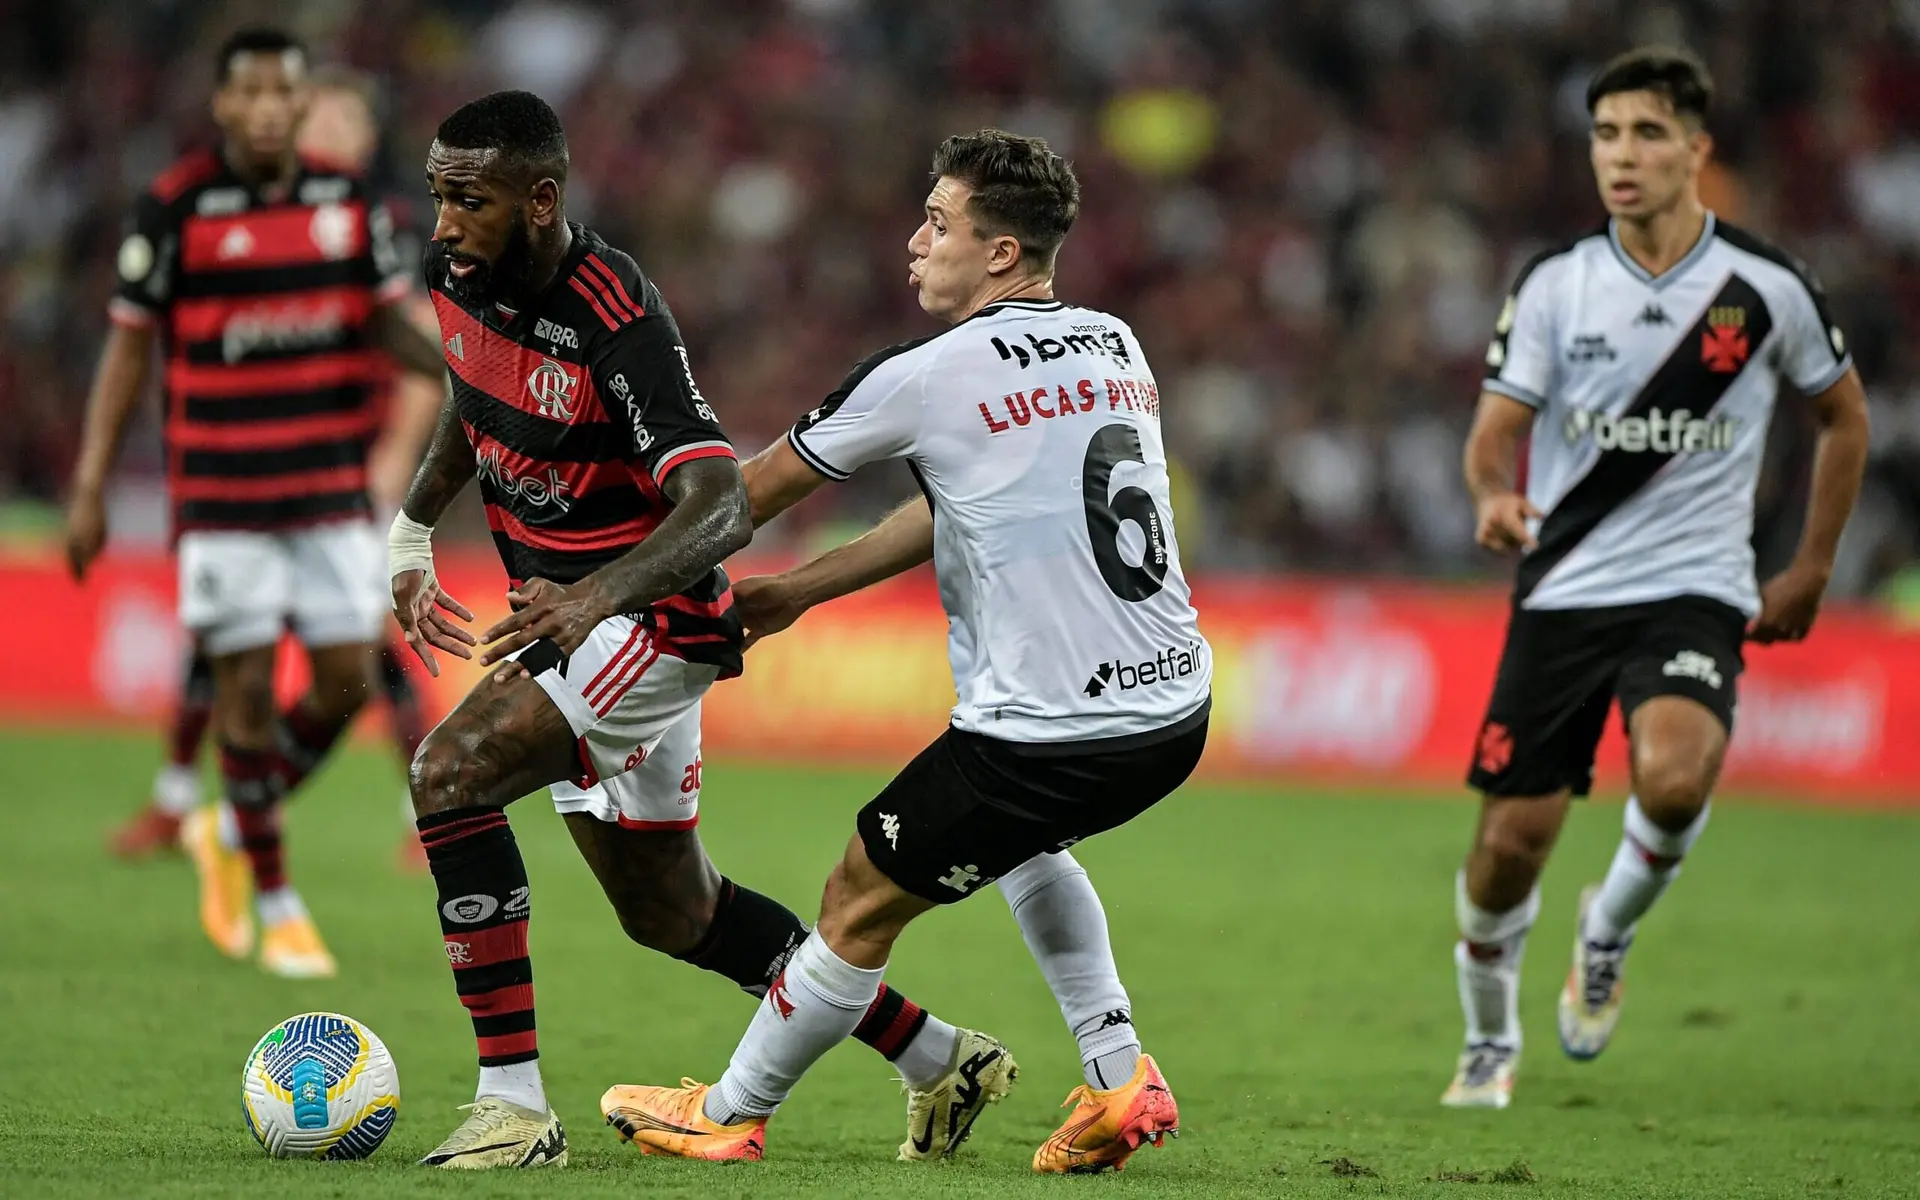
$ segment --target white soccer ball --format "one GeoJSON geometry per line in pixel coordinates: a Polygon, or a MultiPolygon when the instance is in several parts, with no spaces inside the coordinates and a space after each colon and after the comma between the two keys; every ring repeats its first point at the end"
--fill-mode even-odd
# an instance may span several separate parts
{"type": "Polygon", "coordinates": [[[396,1122],[399,1097],[397,1070],[388,1049],[371,1030],[348,1016],[316,1011],[288,1018],[266,1033],[249,1054],[243,1072],[243,1102],[250,1132],[269,1154],[278,1158],[365,1159],[380,1146],[396,1122]]]}

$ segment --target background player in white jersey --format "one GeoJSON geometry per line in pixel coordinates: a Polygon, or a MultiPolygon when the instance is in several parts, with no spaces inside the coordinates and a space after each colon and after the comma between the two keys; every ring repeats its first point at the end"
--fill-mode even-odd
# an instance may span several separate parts
{"type": "Polygon", "coordinates": [[[1076,1111],[1034,1156],[1036,1171],[1096,1170],[1121,1164],[1141,1144],[1177,1130],[1177,1109],[1156,1064],[1138,1050],[1097,897],[1065,847],[1129,820],[1179,787],[1198,762],[1206,734],[1212,668],[1174,545],[1157,387],[1133,334],[1119,319],[1052,299],[1054,257],[1078,210],[1078,185],[1069,166],[1041,142],[988,129],[941,145],[923,223],[910,242],[910,277],[924,309],[953,328],[876,354],[746,470],[756,523],[871,461],[905,458],[925,493],[862,538],[784,576],[741,585],[739,597],[750,639],[783,629],[806,609],[932,559],[949,622],[949,651],[958,697],[950,728],[859,813],[856,834],[828,881],[818,925],[774,984],[719,1083],[671,1088],[614,1086],[602,1100],[609,1121],[648,1152],[711,1159],[761,1157],[766,1121],[811,1064],[851,1031],[878,987],[894,940],[914,917],[999,879],[1083,1049],[1088,1082],[1069,1097],[1076,1111]],[[1025,910],[1042,888],[1052,888],[1050,919],[1025,910]],[[1076,1010],[1089,996],[1112,995],[1111,1012],[1076,1010]]]}
{"type": "Polygon", "coordinates": [[[1469,781],[1485,795],[1479,825],[1456,889],[1461,938],[1455,953],[1468,1042],[1443,1104],[1503,1108],[1509,1101],[1521,1045],[1516,998],[1522,949],[1539,907],[1536,881],[1566,817],[1570,796],[1586,795],[1609,704],[1617,697],[1630,739],[1632,787],[1622,841],[1603,883],[1582,892],[1572,967],[1559,1001],[1559,1037],[1569,1057],[1591,1060],[1605,1048],[1620,1013],[1622,964],[1638,923],[1673,877],[1707,821],[1708,803],[1731,733],[1743,641],[1801,640],[1812,627],[1864,469],[1868,437],[1864,391],[1816,282],[1798,261],[1704,209],[1696,182],[1712,148],[1703,126],[1712,88],[1703,64],[1682,51],[1643,47],[1609,62],[1589,85],[1592,166],[1611,220],[1604,229],[1529,263],[1500,317],[1464,466],[1483,546],[1523,551],[1508,635],[1469,781]],[[1759,589],[1750,539],[1754,492],[1776,393],[1782,381],[1808,396],[1821,429],[1803,535],[1793,562],[1759,589]],[[1521,440],[1530,448],[1525,490],[1515,484],[1521,440]]]}

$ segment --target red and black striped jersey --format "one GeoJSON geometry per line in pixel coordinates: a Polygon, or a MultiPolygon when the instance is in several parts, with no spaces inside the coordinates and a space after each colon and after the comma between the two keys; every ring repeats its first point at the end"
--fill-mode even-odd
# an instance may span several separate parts
{"type": "MultiPolygon", "coordinates": [[[[697,459],[736,455],[694,380],[676,323],[661,296],[631,258],[582,226],[573,225],[573,245],[544,293],[518,311],[470,308],[448,293],[447,257],[440,242],[427,246],[425,271],[439,321],[455,402],[474,451],[488,521],[508,575],[515,585],[535,577],[574,583],[633,549],[655,530],[672,506],[662,487],[672,470],[697,459]]],[[[728,676],[740,671],[742,632],[725,572],[717,566],[693,586],[639,614],[666,648],[689,661],[715,664],[728,676]]]]}
{"type": "Polygon", "coordinates": [[[305,163],[282,197],[267,198],[236,175],[219,154],[208,149],[188,156],[163,173],[138,201],[118,256],[119,285],[109,311],[116,323],[159,328],[165,348],[166,445],[175,532],[196,529],[274,529],[367,514],[366,459],[378,425],[371,392],[386,367],[370,327],[376,306],[405,296],[411,278],[393,252],[385,210],[369,201],[356,178],[305,163]]]}

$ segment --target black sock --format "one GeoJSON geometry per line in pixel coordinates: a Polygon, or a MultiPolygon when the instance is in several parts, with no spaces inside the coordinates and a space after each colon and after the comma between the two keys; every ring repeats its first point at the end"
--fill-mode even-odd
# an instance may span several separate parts
{"type": "Polygon", "coordinates": [[[444,947],[462,1004],[470,1011],[481,1066],[502,1066],[538,1058],[532,973],[528,947],[529,892],[524,864],[504,812],[498,808],[472,807],[431,814],[416,822],[436,885],[444,947]]]}
{"type": "Polygon", "coordinates": [[[764,895],[742,887],[723,876],[712,922],[697,945],[673,957],[733,980],[745,993],[762,998],[808,933],[808,928],[794,913],[764,895]]]}

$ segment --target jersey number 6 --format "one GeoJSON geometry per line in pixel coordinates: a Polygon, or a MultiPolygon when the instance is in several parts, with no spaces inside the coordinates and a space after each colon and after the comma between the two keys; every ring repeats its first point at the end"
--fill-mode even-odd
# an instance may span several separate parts
{"type": "Polygon", "coordinates": [[[1117,463],[1146,461],[1138,431],[1130,425],[1115,422],[1094,434],[1085,457],[1082,476],[1087,524],[1095,561],[1107,586],[1122,600],[1139,603],[1161,591],[1168,568],[1166,534],[1161,516],[1148,492],[1137,486],[1126,486],[1109,496],[1110,480],[1117,463]],[[1134,566],[1123,559],[1118,542],[1121,524],[1128,521],[1136,523],[1145,536],[1146,548],[1141,565],[1134,566]]]}

